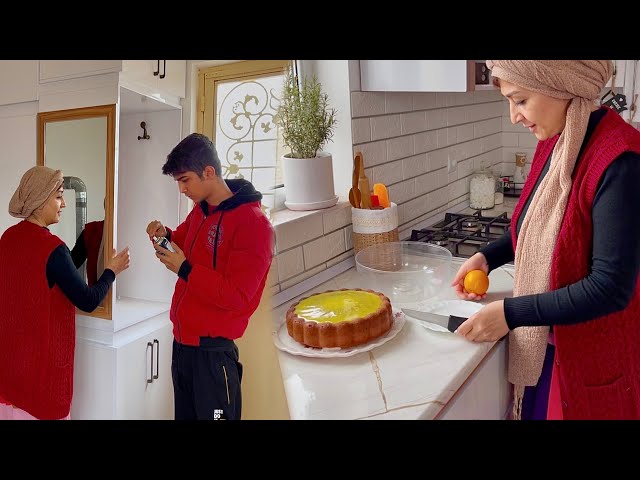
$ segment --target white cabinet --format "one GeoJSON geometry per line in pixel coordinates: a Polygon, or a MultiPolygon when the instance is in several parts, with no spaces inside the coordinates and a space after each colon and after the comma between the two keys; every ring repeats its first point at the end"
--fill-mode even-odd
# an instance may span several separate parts
{"type": "Polygon", "coordinates": [[[360,60],[361,91],[419,92],[463,92],[481,89],[496,89],[494,85],[475,85],[475,79],[476,61],[472,60],[360,60]]]}
{"type": "Polygon", "coordinates": [[[40,60],[40,70],[39,77],[40,83],[44,83],[103,74],[109,73],[118,72],[122,69],[122,60],[40,60]]]}
{"type": "Polygon", "coordinates": [[[121,79],[123,86],[134,89],[140,93],[163,97],[167,96],[178,98],[184,98],[186,90],[186,60],[123,60],[121,79]]]}
{"type": "Polygon", "coordinates": [[[132,342],[117,350],[116,419],[174,419],[173,396],[173,390],[171,372],[172,340],[172,325],[169,324],[132,342]]]}
{"type": "Polygon", "coordinates": [[[437,416],[437,420],[503,420],[508,418],[512,401],[512,387],[507,378],[507,339],[498,342],[487,356],[437,416]]]}
{"type": "Polygon", "coordinates": [[[71,411],[71,419],[174,419],[173,389],[171,371],[172,344],[173,340],[172,326],[167,312],[137,326],[135,335],[125,332],[115,336],[113,340],[105,343],[84,337],[82,330],[77,338],[74,374],[74,393],[71,411]]]}
{"type": "Polygon", "coordinates": [[[2,60],[0,63],[0,105],[5,105],[33,101],[37,100],[38,96],[38,60],[2,60]]]}

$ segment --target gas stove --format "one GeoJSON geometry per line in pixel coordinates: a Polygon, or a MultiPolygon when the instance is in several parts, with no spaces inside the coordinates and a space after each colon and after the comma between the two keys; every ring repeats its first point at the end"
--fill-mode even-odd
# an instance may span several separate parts
{"type": "Polygon", "coordinates": [[[468,258],[486,245],[502,236],[510,227],[510,220],[505,212],[497,216],[483,216],[481,209],[472,214],[445,213],[445,219],[429,227],[418,230],[412,230],[410,240],[429,243],[445,247],[455,256],[468,258]]]}

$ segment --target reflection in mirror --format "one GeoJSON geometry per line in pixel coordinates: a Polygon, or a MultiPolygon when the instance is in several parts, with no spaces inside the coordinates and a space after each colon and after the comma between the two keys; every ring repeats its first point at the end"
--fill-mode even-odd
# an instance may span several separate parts
{"type": "MultiPolygon", "coordinates": [[[[87,283],[92,286],[101,275],[111,247],[113,189],[114,137],[115,127],[114,123],[115,105],[39,113],[39,164],[62,170],[64,177],[64,195],[66,206],[62,213],[60,222],[50,226],[50,230],[64,241],[70,249],[74,263],[87,283]]],[[[102,303],[91,315],[111,319],[111,291],[102,303]]]]}

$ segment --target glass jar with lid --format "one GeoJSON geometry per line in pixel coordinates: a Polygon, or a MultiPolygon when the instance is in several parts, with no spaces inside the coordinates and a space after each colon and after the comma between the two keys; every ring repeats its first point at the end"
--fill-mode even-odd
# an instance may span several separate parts
{"type": "Polygon", "coordinates": [[[470,208],[481,210],[493,208],[495,204],[496,180],[493,174],[487,169],[483,169],[472,173],[470,180],[470,208]]]}

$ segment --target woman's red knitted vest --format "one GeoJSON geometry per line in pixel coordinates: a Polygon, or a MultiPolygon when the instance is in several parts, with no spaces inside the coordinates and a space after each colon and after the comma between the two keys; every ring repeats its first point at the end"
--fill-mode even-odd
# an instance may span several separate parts
{"type": "Polygon", "coordinates": [[[69,415],[72,397],[75,338],[75,308],[58,287],[49,288],[46,273],[47,261],[52,251],[64,242],[40,226],[24,221],[6,230],[0,241],[0,304],[2,312],[0,316],[0,397],[40,419],[59,419],[69,415]]]}
{"type": "MultiPolygon", "coordinates": [[[[640,282],[638,282],[633,298],[625,309],[610,315],[574,325],[554,327],[556,354],[564,419],[621,419],[640,418],[640,282]]],[[[640,153],[640,133],[622,120],[618,114],[609,110],[598,124],[574,169],[572,188],[553,254],[550,283],[551,291],[577,282],[588,275],[591,267],[593,240],[592,206],[599,182],[608,166],[625,151],[640,153]]],[[[523,209],[559,136],[538,143],[531,169],[518,204],[512,216],[512,235],[515,248],[517,242],[516,225],[523,209]]],[[[630,222],[636,220],[629,215],[630,222]]],[[[636,206],[629,205],[630,211],[636,206]]]]}

